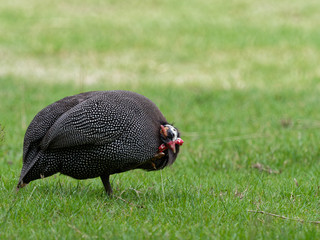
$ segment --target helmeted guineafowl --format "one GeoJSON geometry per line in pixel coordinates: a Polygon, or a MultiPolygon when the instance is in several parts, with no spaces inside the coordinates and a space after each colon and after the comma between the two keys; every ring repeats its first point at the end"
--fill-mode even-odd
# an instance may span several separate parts
{"type": "Polygon", "coordinates": [[[84,179],[100,177],[108,194],[113,192],[109,181],[109,175],[139,168],[150,171],[162,169],[174,162],[179,151],[179,147],[183,142],[177,129],[170,125],[158,108],[151,100],[139,94],[127,91],[98,91],[88,92],[64,98],[46,107],[37,114],[30,124],[25,134],[23,150],[23,166],[17,188],[21,188],[33,180],[50,176],[58,172],[76,179],[84,179]]]}

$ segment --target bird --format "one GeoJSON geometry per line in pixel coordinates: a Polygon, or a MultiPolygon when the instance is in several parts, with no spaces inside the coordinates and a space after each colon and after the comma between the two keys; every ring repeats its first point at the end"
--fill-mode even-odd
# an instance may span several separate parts
{"type": "Polygon", "coordinates": [[[100,177],[107,195],[112,195],[113,191],[110,182],[110,175],[137,169],[152,171],[160,170],[174,163],[176,159],[183,141],[180,137],[180,131],[168,122],[155,103],[146,97],[134,92],[122,90],[111,90],[109,91],[92,91],[66,97],[49,105],[36,114],[26,131],[23,144],[23,165],[18,183],[17,190],[24,187],[32,181],[48,177],[58,173],[80,180],[100,177]]]}

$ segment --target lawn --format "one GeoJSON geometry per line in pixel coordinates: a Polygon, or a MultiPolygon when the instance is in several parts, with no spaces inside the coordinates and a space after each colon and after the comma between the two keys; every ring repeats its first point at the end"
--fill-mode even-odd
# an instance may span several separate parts
{"type": "Polygon", "coordinates": [[[90,0],[80,1],[29,1],[13,0],[0,3],[0,122],[2,131],[0,137],[0,239],[276,239],[316,239],[320,237],[320,126],[319,96],[320,88],[320,46],[319,21],[320,3],[315,0],[256,1],[252,0],[226,1],[217,0],[137,1],[90,0]],[[156,103],[169,121],[179,128],[185,142],[174,165],[158,172],[133,171],[110,176],[115,195],[111,198],[106,196],[100,178],[80,181],[58,174],[48,178],[32,182],[17,193],[15,189],[22,165],[22,148],[24,133],[35,114],[49,104],[66,96],[86,91],[124,89],[142,93],[156,103]]]}

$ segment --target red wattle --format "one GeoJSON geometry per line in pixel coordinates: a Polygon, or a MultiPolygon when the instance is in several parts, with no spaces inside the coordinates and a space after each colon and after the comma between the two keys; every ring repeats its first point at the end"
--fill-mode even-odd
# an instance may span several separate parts
{"type": "Polygon", "coordinates": [[[158,149],[160,151],[158,152],[162,152],[169,148],[174,152],[175,152],[175,144],[177,144],[181,146],[184,142],[181,138],[177,138],[175,141],[172,141],[167,144],[167,145],[163,143],[163,144],[160,145],[158,149]]]}
{"type": "Polygon", "coordinates": [[[181,146],[184,142],[181,138],[177,138],[175,142],[177,144],[181,146]]]}
{"type": "Polygon", "coordinates": [[[164,144],[161,144],[158,149],[160,153],[161,152],[162,152],[166,150],[167,148],[168,147],[164,144]]]}

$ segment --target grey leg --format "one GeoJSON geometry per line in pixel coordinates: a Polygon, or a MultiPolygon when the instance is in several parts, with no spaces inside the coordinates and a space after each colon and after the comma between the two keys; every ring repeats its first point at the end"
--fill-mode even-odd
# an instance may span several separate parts
{"type": "Polygon", "coordinates": [[[109,179],[109,175],[104,175],[100,176],[100,177],[103,183],[106,193],[110,196],[111,196],[113,192],[112,189],[109,179]]]}

